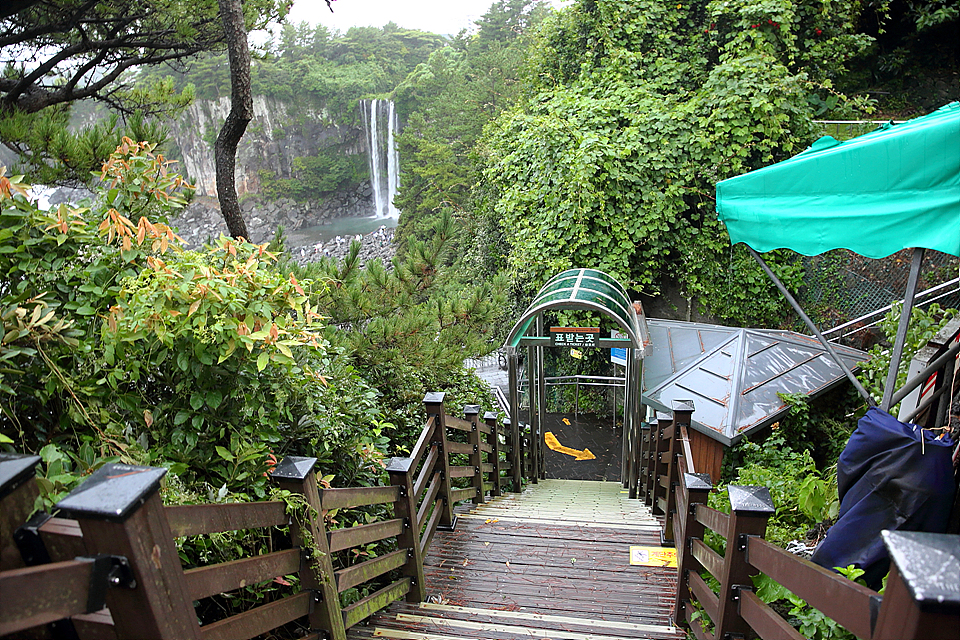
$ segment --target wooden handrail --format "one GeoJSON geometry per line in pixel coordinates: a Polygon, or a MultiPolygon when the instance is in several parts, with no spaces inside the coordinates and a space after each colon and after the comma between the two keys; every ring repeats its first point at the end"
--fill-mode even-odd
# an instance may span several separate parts
{"type": "Polygon", "coordinates": [[[449,466],[449,477],[454,478],[472,478],[476,473],[475,467],[466,465],[460,466],[449,466]]]}
{"type": "Polygon", "coordinates": [[[337,591],[341,593],[346,590],[375,578],[394,569],[402,567],[407,562],[407,550],[400,549],[385,555],[371,559],[357,565],[337,571],[335,575],[337,591]]]}
{"type": "Polygon", "coordinates": [[[380,541],[398,535],[403,531],[404,522],[401,518],[334,530],[328,532],[329,547],[331,552],[334,552],[380,541]]]}
{"type": "Polygon", "coordinates": [[[181,537],[230,531],[288,525],[289,520],[285,503],[281,501],[263,502],[210,504],[168,506],[163,509],[173,537],[181,537]]]}
{"type": "Polygon", "coordinates": [[[405,577],[353,604],[343,609],[343,625],[348,628],[360,622],[389,604],[403,597],[411,589],[411,578],[405,577]]]}
{"type": "Polygon", "coordinates": [[[435,468],[440,455],[438,447],[433,446],[425,461],[422,469],[414,482],[414,500],[419,500],[427,484],[436,473],[435,468]]]}
{"type": "Polygon", "coordinates": [[[449,442],[448,445],[448,452],[452,454],[471,454],[473,451],[473,446],[467,443],[449,442]]]}
{"type": "Polygon", "coordinates": [[[320,496],[322,510],[347,509],[378,504],[388,504],[396,502],[401,494],[398,486],[390,486],[377,487],[359,487],[320,489],[320,496]]]}
{"type": "Polygon", "coordinates": [[[0,572],[0,602],[4,606],[0,610],[0,636],[13,633],[72,616],[86,613],[93,569],[93,561],[72,560],[0,572]],[[42,599],[37,599],[37,594],[44,594],[42,599]]]}
{"type": "Polygon", "coordinates": [[[871,637],[871,601],[879,597],[877,593],[843,576],[790,553],[765,540],[758,538],[748,538],[747,559],[751,566],[764,573],[812,606],[825,614],[859,638],[867,640],[871,637]]]}
{"type": "Polygon", "coordinates": [[[412,469],[416,469],[423,454],[431,444],[433,434],[436,422],[436,416],[429,416],[427,422],[410,454],[411,463],[410,466],[412,469]]]}
{"type": "Polygon", "coordinates": [[[201,637],[205,640],[235,640],[239,638],[253,638],[308,614],[314,594],[310,591],[303,591],[297,594],[244,612],[205,626],[201,628],[201,637]]]}
{"type": "Polygon", "coordinates": [[[417,512],[417,528],[418,532],[423,527],[424,519],[434,505],[441,488],[442,484],[440,471],[434,471],[431,481],[428,487],[426,495],[417,512]]]}
{"type": "Polygon", "coordinates": [[[681,469],[681,473],[696,473],[692,451],[689,439],[688,429],[686,425],[681,425],[680,434],[682,446],[683,456],[685,463],[685,469],[681,469]]]}
{"type": "Polygon", "coordinates": [[[739,611],[741,616],[760,637],[767,639],[775,638],[783,640],[807,640],[781,616],[766,604],[754,593],[748,590],[740,590],[740,606],[739,611]]]}
{"type": "Polygon", "coordinates": [[[724,535],[728,526],[729,516],[721,512],[701,504],[697,506],[695,514],[696,520],[712,531],[724,535]]]}
{"type": "MultiPolygon", "coordinates": [[[[107,589],[118,638],[135,637],[142,626],[146,636],[212,640],[255,637],[303,616],[309,616],[310,638],[328,637],[345,640],[348,628],[400,597],[416,603],[426,598],[423,559],[437,529],[456,525],[452,504],[469,498],[482,503],[487,491],[500,496],[502,472],[516,471],[512,460],[500,461],[501,454],[518,454],[523,447],[508,422],[502,426],[492,411],[480,418],[478,404],[464,408],[467,420],[445,414],[442,394],[428,394],[424,401],[428,417],[409,458],[394,458],[386,468],[391,480],[388,486],[318,488],[316,458],[288,457],[275,467],[270,477],[279,488],[300,496],[307,508],[290,515],[287,501],[163,506],[157,492],[163,469],[123,467],[123,473],[111,471],[107,478],[126,487],[128,475],[153,484],[146,497],[123,489],[117,505],[87,513],[84,501],[62,507],[79,520],[55,518],[38,528],[42,540],[59,555],[89,547],[107,555],[119,540],[142,586],[132,589],[107,589]],[[176,538],[239,530],[288,526],[293,548],[183,571],[173,544],[176,538]],[[199,628],[192,602],[293,573],[300,578],[301,592],[199,628]],[[382,504],[392,505],[394,518],[331,531],[320,513],[382,504]],[[396,537],[395,551],[334,572],[334,553],[396,537]],[[342,609],[337,594],[392,572],[402,571],[401,578],[351,606],[342,609]],[[468,443],[448,441],[446,428],[467,432],[468,443]],[[473,478],[472,486],[457,489],[449,482],[454,477],[473,478]],[[450,456],[468,454],[470,465],[450,466],[450,456]],[[129,511],[134,513],[119,523],[109,515],[129,511]],[[305,562],[305,545],[312,545],[312,558],[305,562]],[[162,547],[160,561],[148,552],[162,547]],[[141,537],[150,542],[147,546],[131,542],[141,537]],[[151,593],[149,600],[143,595],[145,586],[151,593]]],[[[0,566],[0,630],[21,629],[86,611],[91,571],[90,562],[70,562],[10,571],[0,566]],[[57,582],[57,598],[49,612],[36,614],[10,611],[14,586],[19,596],[28,577],[57,582]]],[[[25,519],[36,492],[33,479],[20,490],[4,479],[4,509],[16,502],[25,519]]],[[[96,623],[111,623],[109,612],[96,623]]]]}
{"type": "Polygon", "coordinates": [[[446,415],[445,422],[446,427],[461,431],[468,432],[473,431],[473,425],[467,421],[452,415],[446,415]]]}
{"type": "Polygon", "coordinates": [[[301,560],[301,549],[289,549],[224,563],[195,568],[184,572],[184,580],[189,599],[194,601],[217,594],[234,590],[248,584],[254,584],[277,577],[296,573],[300,570],[301,560]]]}

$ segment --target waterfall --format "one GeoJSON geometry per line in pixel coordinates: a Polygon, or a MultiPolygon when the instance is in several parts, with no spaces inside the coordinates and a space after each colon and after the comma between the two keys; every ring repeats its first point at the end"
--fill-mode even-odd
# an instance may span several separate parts
{"type": "Polygon", "coordinates": [[[367,136],[369,169],[375,209],[373,218],[398,218],[399,212],[393,203],[399,183],[398,172],[398,154],[395,143],[396,116],[394,103],[390,100],[375,99],[362,101],[362,110],[367,136]]]}

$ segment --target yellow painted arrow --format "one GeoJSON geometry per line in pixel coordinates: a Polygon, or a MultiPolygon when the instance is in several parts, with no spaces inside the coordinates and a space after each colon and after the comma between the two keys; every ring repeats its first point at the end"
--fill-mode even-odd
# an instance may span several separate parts
{"type": "Polygon", "coordinates": [[[561,445],[555,435],[551,432],[546,432],[544,436],[545,442],[550,449],[564,454],[574,456],[576,461],[596,459],[596,456],[587,448],[581,451],[561,445]]]}

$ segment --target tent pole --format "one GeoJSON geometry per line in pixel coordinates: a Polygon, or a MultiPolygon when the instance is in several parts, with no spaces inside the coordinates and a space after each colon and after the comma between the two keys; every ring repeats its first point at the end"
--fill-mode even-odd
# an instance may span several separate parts
{"type": "Polygon", "coordinates": [[[804,311],[776,275],[772,271],[759,254],[750,246],[746,245],[748,250],[767,275],[774,283],[787,300],[790,305],[799,315],[807,327],[812,331],[834,361],[840,367],[859,393],[866,401],[870,407],[876,407],[876,402],[857,379],[852,372],[840,358],[831,345],[804,311]]]}
{"type": "Polygon", "coordinates": [[[900,316],[897,333],[894,344],[880,408],[884,411],[889,411],[897,379],[898,373],[910,320],[918,282],[920,270],[924,254],[924,248],[913,248],[911,268],[900,316]]]}

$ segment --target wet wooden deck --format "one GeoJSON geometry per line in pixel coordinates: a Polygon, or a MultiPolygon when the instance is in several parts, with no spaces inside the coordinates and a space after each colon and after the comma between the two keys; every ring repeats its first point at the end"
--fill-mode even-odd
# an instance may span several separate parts
{"type": "Polygon", "coordinates": [[[630,566],[629,546],[659,546],[659,525],[640,501],[628,499],[618,483],[569,480],[547,480],[527,488],[522,494],[511,494],[460,513],[455,532],[438,532],[425,563],[429,602],[420,604],[396,603],[350,633],[350,637],[436,640],[477,639],[509,640],[527,638],[583,640],[620,638],[681,639],[685,635],[673,626],[669,617],[675,595],[676,569],[630,566]]]}

